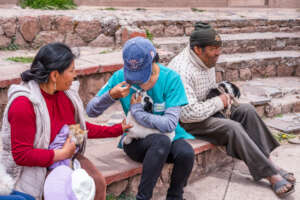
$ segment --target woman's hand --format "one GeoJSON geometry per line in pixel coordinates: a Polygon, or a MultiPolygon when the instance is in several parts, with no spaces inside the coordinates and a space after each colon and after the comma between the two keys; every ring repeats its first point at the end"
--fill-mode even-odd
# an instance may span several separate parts
{"type": "Polygon", "coordinates": [[[73,136],[69,136],[63,146],[62,150],[64,151],[66,158],[70,158],[74,155],[76,148],[76,146],[74,142],[73,142],[71,138],[73,136]]]}
{"type": "Polygon", "coordinates": [[[133,125],[132,124],[128,124],[126,123],[126,119],[124,119],[121,124],[122,126],[123,132],[125,132],[129,129],[133,127],[133,125]]]}
{"type": "Polygon", "coordinates": [[[124,98],[125,97],[129,94],[130,90],[130,88],[131,86],[124,81],[118,84],[109,91],[110,96],[114,99],[124,98]]]}
{"type": "Polygon", "coordinates": [[[75,143],[71,140],[71,136],[69,136],[63,146],[62,149],[60,149],[54,150],[55,153],[54,158],[54,162],[67,159],[72,157],[74,155],[76,148],[76,147],[75,143]]]}
{"type": "Polygon", "coordinates": [[[139,96],[137,97],[136,98],[137,94],[138,93],[134,93],[131,98],[131,105],[134,104],[141,103],[142,97],[141,95],[137,95],[139,96]]]}

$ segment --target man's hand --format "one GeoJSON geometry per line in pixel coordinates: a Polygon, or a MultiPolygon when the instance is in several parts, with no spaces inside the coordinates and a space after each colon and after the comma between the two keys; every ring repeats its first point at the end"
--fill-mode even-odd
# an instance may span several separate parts
{"type": "Polygon", "coordinates": [[[109,91],[110,96],[114,99],[124,98],[125,97],[129,94],[130,90],[130,88],[131,86],[124,81],[118,84],[113,88],[109,91]]]}
{"type": "Polygon", "coordinates": [[[123,132],[124,132],[133,127],[133,125],[131,124],[127,124],[126,119],[123,120],[121,125],[122,125],[123,132]]]}
{"type": "Polygon", "coordinates": [[[219,96],[221,99],[223,103],[225,109],[230,103],[231,105],[231,97],[227,94],[224,93],[219,96]]]}
{"type": "Polygon", "coordinates": [[[139,94],[137,98],[136,95],[138,93],[134,93],[131,98],[131,105],[139,103],[141,103],[142,99],[142,96],[140,95],[139,94]]]}

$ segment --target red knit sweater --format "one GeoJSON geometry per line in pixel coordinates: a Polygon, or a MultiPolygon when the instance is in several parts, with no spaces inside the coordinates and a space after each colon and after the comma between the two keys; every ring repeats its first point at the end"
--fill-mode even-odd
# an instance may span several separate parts
{"type": "MultiPolygon", "coordinates": [[[[27,97],[22,96],[15,99],[11,105],[8,114],[8,119],[11,126],[11,134],[12,154],[15,161],[18,165],[27,166],[33,166],[48,167],[53,163],[54,155],[54,151],[45,149],[37,149],[33,147],[36,130],[36,118],[32,104],[27,97]]],[[[47,106],[50,118],[51,126],[51,134],[50,143],[52,142],[64,124],[75,124],[75,110],[73,104],[64,92],[57,92],[53,95],[47,94],[41,90],[47,106]]],[[[119,124],[112,126],[101,126],[92,124],[87,122],[88,138],[95,138],[116,137],[122,134],[122,126],[119,124]]]]}

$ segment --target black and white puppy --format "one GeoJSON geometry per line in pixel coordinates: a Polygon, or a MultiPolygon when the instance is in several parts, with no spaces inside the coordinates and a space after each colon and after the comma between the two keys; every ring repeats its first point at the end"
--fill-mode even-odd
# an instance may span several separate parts
{"type": "MultiPolygon", "coordinates": [[[[222,93],[226,93],[230,95],[231,97],[235,98],[239,98],[241,94],[239,89],[236,85],[232,83],[227,81],[222,81],[224,82],[219,83],[217,88],[212,88],[208,93],[206,99],[210,99],[217,96],[221,95],[222,93]]],[[[226,118],[224,110],[223,111],[215,113],[213,116],[214,117],[222,118],[226,118]]]]}
{"type": "MultiPolygon", "coordinates": [[[[135,119],[131,113],[131,111],[129,111],[126,118],[126,122],[133,125],[134,126],[127,131],[127,135],[124,137],[123,142],[124,144],[128,144],[132,142],[133,139],[141,138],[145,138],[147,136],[151,134],[159,134],[160,132],[158,129],[150,128],[145,127],[138,123],[135,119]]],[[[141,103],[143,107],[146,112],[153,113],[153,101],[150,96],[146,93],[146,91],[136,89],[132,85],[131,89],[132,88],[138,92],[132,95],[136,95],[136,99],[139,96],[143,97],[142,98],[141,103]]],[[[169,137],[171,141],[172,141],[175,136],[175,131],[173,131],[169,133],[162,133],[165,135],[169,137]]]]}

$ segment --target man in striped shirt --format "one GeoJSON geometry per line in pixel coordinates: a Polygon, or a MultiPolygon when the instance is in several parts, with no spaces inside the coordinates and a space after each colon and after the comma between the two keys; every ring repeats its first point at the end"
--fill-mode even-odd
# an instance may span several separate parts
{"type": "Polygon", "coordinates": [[[215,65],[221,52],[222,41],[220,37],[216,32],[208,23],[198,22],[195,25],[195,29],[191,35],[189,45],[169,63],[168,67],[179,73],[183,82],[189,104],[182,108],[180,120],[183,128],[188,132],[200,138],[208,141],[216,145],[225,145],[228,154],[233,157],[243,160],[247,165],[251,174],[256,181],[264,178],[268,179],[272,186],[274,191],[278,196],[283,197],[288,195],[294,192],[294,187],[295,179],[293,175],[278,167],[270,160],[270,152],[280,145],[274,138],[264,123],[257,114],[254,107],[248,104],[241,104],[237,107],[232,107],[231,114],[229,119],[212,117],[215,113],[220,111],[230,105],[230,96],[225,94],[206,100],[206,97],[210,89],[216,87],[215,65]]]}

